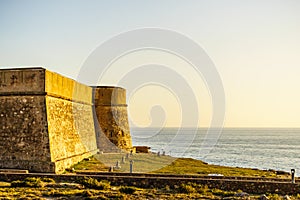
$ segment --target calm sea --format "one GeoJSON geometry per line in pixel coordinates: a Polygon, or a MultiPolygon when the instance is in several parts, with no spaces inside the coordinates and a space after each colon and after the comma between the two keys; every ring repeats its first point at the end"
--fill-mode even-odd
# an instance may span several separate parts
{"type": "Polygon", "coordinates": [[[262,169],[272,169],[290,172],[292,168],[296,169],[297,176],[300,176],[300,129],[288,128],[223,128],[220,133],[218,130],[211,130],[211,132],[207,132],[208,129],[202,128],[199,129],[187,128],[180,129],[176,128],[166,128],[162,129],[150,128],[135,128],[131,130],[133,143],[135,145],[141,145],[150,146],[153,152],[163,151],[167,154],[177,157],[189,157],[201,160],[213,164],[236,167],[246,167],[262,169]]]}

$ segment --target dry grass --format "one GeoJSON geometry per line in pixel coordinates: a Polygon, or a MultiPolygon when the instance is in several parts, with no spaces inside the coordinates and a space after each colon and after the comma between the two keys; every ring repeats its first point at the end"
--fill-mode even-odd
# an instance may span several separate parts
{"type": "MultiPolygon", "coordinates": [[[[236,194],[242,191],[225,191],[218,189],[211,189],[204,185],[192,184],[185,184],[175,185],[172,190],[170,187],[162,188],[145,189],[134,187],[124,186],[104,187],[106,188],[97,189],[84,187],[85,184],[76,189],[70,184],[60,183],[46,183],[41,187],[34,188],[22,187],[9,187],[10,183],[5,183],[4,186],[0,186],[0,199],[224,199],[225,197],[231,199],[242,199],[236,196],[236,194]],[[61,187],[62,184],[66,187],[61,187]]],[[[268,194],[269,199],[284,199],[284,197],[276,194],[268,194]]],[[[90,183],[97,183],[97,188],[100,184],[90,178],[88,181],[90,187],[90,183]]],[[[259,195],[250,195],[249,199],[259,199],[259,195]]],[[[300,198],[298,196],[290,196],[292,200],[300,198]]]]}

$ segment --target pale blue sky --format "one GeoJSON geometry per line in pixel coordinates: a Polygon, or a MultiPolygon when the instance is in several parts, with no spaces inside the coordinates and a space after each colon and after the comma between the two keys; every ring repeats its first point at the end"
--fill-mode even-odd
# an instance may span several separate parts
{"type": "MultiPolygon", "coordinates": [[[[214,0],[206,1],[202,0],[194,1],[148,1],[144,0],[128,1],[103,1],[79,0],[47,1],[29,0],[25,1],[5,0],[0,0],[0,68],[20,66],[44,66],[51,70],[75,79],[83,62],[96,47],[113,36],[122,32],[144,27],[159,27],[177,31],[188,36],[204,48],[215,64],[223,81],[227,105],[225,126],[300,127],[300,78],[300,0],[214,0]]],[[[139,113],[134,113],[134,117],[142,124],[147,123],[143,116],[146,111],[141,108],[139,113]]],[[[203,126],[209,126],[209,110],[203,113],[203,126]]],[[[177,127],[179,120],[170,118],[166,125],[177,127]]],[[[171,110],[172,115],[177,113],[178,109],[171,110]]]]}

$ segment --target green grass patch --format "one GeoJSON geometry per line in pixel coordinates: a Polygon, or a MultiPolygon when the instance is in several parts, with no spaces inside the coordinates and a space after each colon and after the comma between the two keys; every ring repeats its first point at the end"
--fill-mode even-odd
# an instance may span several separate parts
{"type": "Polygon", "coordinates": [[[172,163],[176,158],[168,156],[157,156],[156,154],[148,153],[140,153],[134,154],[127,159],[126,158],[125,163],[121,163],[123,157],[127,158],[125,153],[114,153],[116,154],[110,153],[112,154],[99,154],[94,156],[97,160],[107,166],[107,171],[110,166],[115,166],[118,160],[121,167],[121,168],[117,170],[115,168],[115,171],[122,172],[129,172],[130,170],[130,160],[133,160],[133,172],[138,173],[146,173],[154,171],[159,169],[172,163]]]}
{"type": "Polygon", "coordinates": [[[246,168],[230,167],[214,165],[208,164],[199,160],[194,159],[190,158],[176,158],[169,156],[157,156],[156,154],[148,153],[149,154],[142,153],[134,154],[127,159],[126,159],[125,163],[121,163],[122,157],[127,157],[125,153],[112,153],[108,154],[100,154],[96,155],[89,160],[83,161],[73,166],[76,170],[81,170],[99,172],[103,171],[107,172],[110,166],[114,166],[118,160],[122,168],[114,171],[121,172],[129,172],[130,160],[133,160],[133,173],[149,173],[178,174],[185,175],[183,174],[200,175],[217,174],[221,174],[225,176],[240,176],[263,177],[275,177],[288,178],[288,175],[284,176],[283,175],[277,176],[275,171],[271,171],[252,169],[246,168]]]}
{"type": "Polygon", "coordinates": [[[244,168],[228,167],[208,164],[201,161],[189,158],[179,158],[175,160],[171,163],[171,164],[153,172],[154,173],[176,174],[196,174],[200,175],[217,174],[221,174],[225,176],[243,176],[264,177],[276,177],[276,173],[271,171],[257,170],[244,168]]]}
{"type": "Polygon", "coordinates": [[[109,167],[106,166],[101,162],[93,156],[88,160],[84,160],[72,166],[71,168],[74,168],[76,172],[76,170],[80,170],[97,171],[108,171],[109,167]]]}

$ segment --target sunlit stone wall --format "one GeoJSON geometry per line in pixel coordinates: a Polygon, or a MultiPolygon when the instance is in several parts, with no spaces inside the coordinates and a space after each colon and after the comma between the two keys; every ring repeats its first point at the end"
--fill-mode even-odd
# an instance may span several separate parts
{"type": "Polygon", "coordinates": [[[92,88],[79,83],[55,73],[46,70],[42,68],[29,68],[27,69],[0,69],[0,76],[0,168],[5,168],[26,169],[36,172],[53,172],[60,173],[66,168],[88,156],[96,153],[97,148],[92,110],[92,88]]]}
{"type": "Polygon", "coordinates": [[[115,151],[116,149],[130,151],[132,150],[132,143],[129,126],[128,119],[126,99],[126,90],[123,88],[117,87],[103,86],[94,87],[94,101],[97,118],[95,121],[100,129],[97,135],[98,143],[98,147],[100,151],[107,152],[115,151]],[[110,142],[106,143],[104,138],[108,138],[110,142]]]}

